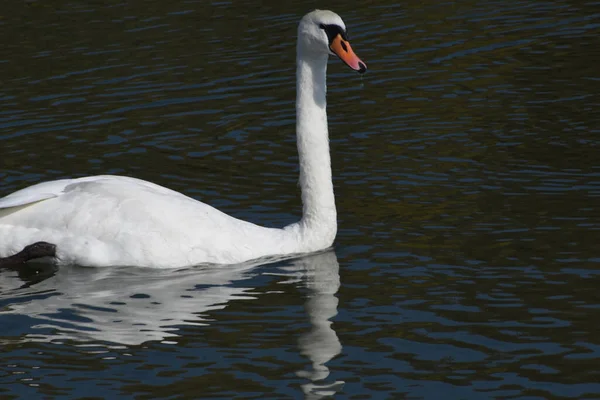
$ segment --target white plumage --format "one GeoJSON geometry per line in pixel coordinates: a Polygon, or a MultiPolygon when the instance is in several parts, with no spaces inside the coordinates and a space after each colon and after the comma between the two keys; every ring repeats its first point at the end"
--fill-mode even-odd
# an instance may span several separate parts
{"type": "MultiPolygon", "coordinates": [[[[331,246],[337,230],[329,151],[325,97],[326,89],[325,80],[327,61],[332,45],[324,26],[336,26],[345,31],[344,23],[338,15],[329,11],[315,10],[301,20],[298,30],[297,63],[297,136],[300,166],[300,182],[304,207],[301,221],[281,229],[267,228],[234,218],[208,205],[169,189],[143,180],[119,176],[97,176],[40,183],[0,198],[0,257],[7,257],[36,242],[45,241],[56,245],[55,263],[94,266],[130,265],[165,268],[181,267],[206,263],[231,264],[270,255],[283,255],[316,251],[331,246]]],[[[364,72],[364,66],[350,50],[350,54],[338,54],[349,66],[362,65],[360,72],[364,72]]]]}
{"type": "Polygon", "coordinates": [[[264,228],[229,216],[208,205],[161,186],[133,178],[117,176],[96,176],[83,178],[42,183],[14,193],[0,200],[0,241],[3,255],[16,253],[26,245],[39,241],[46,241],[57,245],[57,258],[61,264],[76,264],[92,266],[127,265],[162,267],[174,267],[207,263],[234,263],[262,256],[257,250],[265,246],[274,250],[276,254],[284,254],[291,249],[288,230],[264,228]]]}

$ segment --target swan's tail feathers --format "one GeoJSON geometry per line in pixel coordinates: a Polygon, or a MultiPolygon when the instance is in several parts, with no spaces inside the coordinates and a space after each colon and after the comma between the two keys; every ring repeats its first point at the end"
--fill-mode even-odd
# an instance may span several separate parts
{"type": "Polygon", "coordinates": [[[55,257],[56,253],[56,245],[49,243],[40,241],[26,246],[23,250],[11,256],[0,258],[0,267],[10,267],[19,265],[31,260],[46,257],[55,257]]]}
{"type": "Polygon", "coordinates": [[[27,191],[29,188],[16,192],[0,199],[0,209],[6,209],[16,207],[21,207],[52,198],[57,197],[57,194],[53,193],[34,193],[31,191],[27,191]]]}

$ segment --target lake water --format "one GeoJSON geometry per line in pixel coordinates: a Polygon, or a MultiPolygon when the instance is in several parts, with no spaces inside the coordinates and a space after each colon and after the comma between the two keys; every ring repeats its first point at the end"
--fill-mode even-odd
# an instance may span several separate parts
{"type": "Polygon", "coordinates": [[[340,229],[333,250],[292,260],[176,271],[72,267],[0,271],[0,398],[196,398],[317,399],[327,397],[358,399],[600,399],[600,35],[600,3],[559,1],[363,2],[357,6],[335,0],[324,5],[303,1],[271,3],[137,0],[124,2],[6,2],[0,13],[0,196],[41,180],[106,173],[128,175],[150,180],[198,198],[235,216],[268,226],[283,226],[300,218],[294,128],[296,26],[302,15],[316,7],[329,7],[345,18],[353,48],[370,68],[363,78],[332,58],[328,74],[330,135],[340,229]]]}

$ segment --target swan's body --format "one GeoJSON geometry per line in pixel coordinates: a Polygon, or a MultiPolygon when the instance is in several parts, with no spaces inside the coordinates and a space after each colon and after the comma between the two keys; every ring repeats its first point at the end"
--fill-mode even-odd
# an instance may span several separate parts
{"type": "Polygon", "coordinates": [[[183,266],[204,263],[235,263],[267,255],[311,251],[309,247],[303,249],[293,244],[304,241],[293,237],[299,234],[299,224],[283,229],[269,229],[234,218],[208,205],[161,186],[133,178],[117,176],[94,176],[82,178],[45,182],[14,193],[0,200],[0,210],[0,247],[3,256],[17,252],[30,243],[44,241],[56,244],[57,260],[62,264],[75,264],[93,266],[126,265],[147,266],[183,266]]]}
{"type": "Polygon", "coordinates": [[[117,176],[97,176],[40,183],[0,198],[0,257],[7,257],[33,243],[42,241],[56,245],[55,263],[93,266],[130,265],[169,268],[209,263],[230,264],[270,255],[282,255],[317,251],[331,246],[337,231],[336,212],[331,174],[326,111],[326,70],[328,57],[332,50],[352,68],[363,73],[366,68],[354,54],[345,39],[345,25],[339,16],[329,11],[317,10],[308,14],[301,20],[298,30],[297,61],[297,137],[300,165],[300,185],[302,190],[303,216],[300,221],[282,229],[266,228],[229,216],[210,206],[164,187],[139,179],[117,176]]]}

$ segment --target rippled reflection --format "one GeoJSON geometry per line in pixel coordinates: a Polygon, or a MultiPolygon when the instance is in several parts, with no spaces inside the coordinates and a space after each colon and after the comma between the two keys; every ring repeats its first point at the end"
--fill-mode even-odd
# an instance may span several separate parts
{"type": "Polygon", "coordinates": [[[183,324],[201,325],[206,323],[203,313],[225,307],[229,300],[254,297],[244,294],[249,288],[229,286],[232,282],[246,279],[252,264],[218,268],[178,271],[171,273],[149,269],[118,269],[62,268],[52,277],[29,287],[21,289],[4,290],[1,299],[6,303],[4,315],[9,314],[21,315],[30,319],[31,330],[27,329],[25,335],[11,339],[4,337],[3,341],[45,341],[65,340],[86,341],[95,340],[130,345],[177,336],[178,325],[183,324]]]}
{"type": "Polygon", "coordinates": [[[343,385],[342,381],[329,382],[325,381],[331,372],[325,364],[342,351],[342,346],[330,320],[337,315],[338,299],[336,295],[340,285],[339,265],[334,251],[323,254],[302,259],[295,263],[293,268],[299,268],[306,276],[306,284],[310,291],[308,299],[304,305],[311,324],[311,330],[300,337],[299,346],[301,353],[309,358],[312,363],[312,371],[299,371],[297,375],[310,379],[311,383],[301,385],[308,399],[317,399],[335,394],[343,385]]]}
{"type": "MultiPolygon", "coordinates": [[[[51,348],[45,347],[49,355],[61,356],[55,352],[64,343],[71,343],[83,350],[87,347],[96,348],[94,343],[105,342],[109,349],[119,345],[134,346],[151,341],[160,341],[164,344],[175,344],[181,335],[200,334],[206,326],[223,322],[214,319],[215,311],[224,309],[233,302],[257,300],[261,295],[249,284],[251,279],[260,277],[263,266],[248,263],[243,265],[200,268],[168,272],[145,269],[110,269],[64,268],[57,271],[55,275],[41,281],[32,280],[26,281],[10,272],[2,274],[3,293],[0,299],[4,310],[0,317],[0,322],[5,327],[17,318],[27,320],[19,322],[23,332],[13,332],[12,336],[4,334],[1,339],[4,346],[13,346],[32,342],[51,344],[51,348]]],[[[337,313],[338,300],[335,296],[340,285],[339,265],[334,251],[322,253],[282,262],[277,272],[265,275],[277,278],[284,287],[291,285],[308,290],[305,308],[310,328],[298,338],[299,353],[310,360],[309,368],[300,370],[296,375],[310,382],[301,385],[307,397],[313,399],[333,394],[342,387],[343,382],[328,380],[330,372],[326,364],[343,349],[330,321],[337,313]]],[[[15,366],[24,367],[16,360],[15,366]]]]}
{"type": "MultiPolygon", "coordinates": [[[[3,276],[0,300],[5,307],[1,317],[6,319],[8,315],[20,315],[30,319],[30,327],[25,327],[23,335],[12,338],[5,336],[0,339],[5,343],[29,341],[51,342],[68,340],[81,341],[101,341],[119,344],[134,345],[178,336],[178,326],[183,325],[200,326],[211,323],[207,315],[212,311],[224,308],[231,300],[247,300],[255,298],[251,288],[243,285],[244,281],[260,273],[256,268],[261,263],[254,262],[236,265],[202,267],[171,272],[151,269],[125,268],[61,268],[50,278],[25,286],[20,279],[3,276]]],[[[328,319],[337,314],[337,300],[334,296],[339,286],[339,267],[334,252],[292,260],[285,270],[290,273],[294,273],[306,280],[311,293],[306,305],[307,312],[314,329],[300,344],[303,353],[315,360],[315,369],[323,368],[326,361],[338,353],[341,347],[328,319]],[[331,347],[334,342],[333,349],[327,352],[315,352],[315,346],[331,347]]]]}

